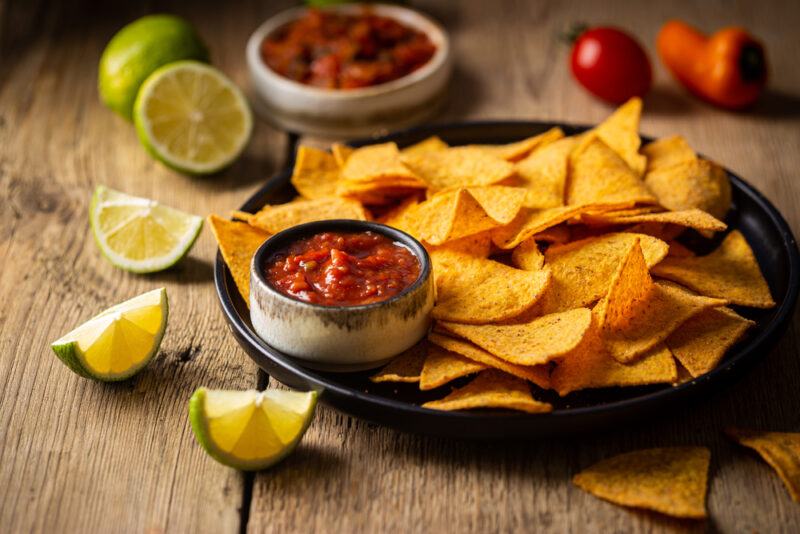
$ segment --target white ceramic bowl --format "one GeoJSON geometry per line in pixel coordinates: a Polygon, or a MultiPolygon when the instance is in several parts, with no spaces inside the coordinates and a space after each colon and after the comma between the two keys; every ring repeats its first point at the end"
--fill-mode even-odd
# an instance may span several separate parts
{"type": "Polygon", "coordinates": [[[327,371],[348,372],[378,367],[393,357],[414,345],[428,333],[435,295],[430,258],[422,245],[412,237],[396,229],[376,223],[350,220],[316,221],[299,225],[275,234],[258,248],[251,265],[250,316],[254,330],[267,344],[287,354],[306,361],[309,367],[327,371]],[[284,295],[269,284],[264,274],[266,264],[271,256],[298,240],[325,231],[354,232],[371,231],[385,236],[406,246],[420,261],[420,276],[414,283],[397,295],[385,301],[360,306],[326,306],[304,302],[284,295]]]}
{"type": "MultiPolygon", "coordinates": [[[[382,129],[403,127],[422,121],[436,111],[445,91],[452,69],[451,51],[448,37],[440,25],[421,13],[399,5],[369,4],[373,13],[395,19],[426,34],[436,47],[436,52],[426,64],[402,78],[370,87],[343,90],[312,87],[283,77],[269,68],[261,59],[260,46],[265,38],[281,27],[303,15],[308,8],[295,8],[284,11],[268,19],[250,37],[246,50],[246,58],[254,90],[258,98],[256,109],[265,118],[288,130],[317,135],[352,136],[368,135],[382,129]]],[[[363,7],[356,3],[323,8],[345,13],[359,13],[363,7]]]]}

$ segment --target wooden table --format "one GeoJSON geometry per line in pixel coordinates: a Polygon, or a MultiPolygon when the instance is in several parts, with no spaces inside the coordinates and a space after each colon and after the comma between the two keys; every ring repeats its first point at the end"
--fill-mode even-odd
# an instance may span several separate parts
{"type": "MultiPolygon", "coordinates": [[[[6,532],[259,532],[461,532],[522,531],[557,532],[699,530],[786,532],[800,529],[800,505],[793,503],[773,472],[762,461],[727,442],[719,431],[728,424],[776,430],[800,430],[798,316],[777,348],[734,387],[671,415],[631,428],[609,428],[606,433],[567,440],[485,443],[450,441],[402,434],[345,417],[323,406],[297,452],[271,471],[247,476],[213,462],[194,441],[187,419],[187,400],[195,387],[252,388],[259,382],[257,370],[228,332],[212,286],[213,238],[206,229],[188,259],[172,270],[147,277],[119,271],[102,259],[90,235],[86,214],[92,190],[99,184],[159,200],[196,214],[224,213],[237,206],[283,164],[294,139],[260,121],[245,157],[221,176],[201,180],[178,175],[153,162],[138,145],[133,129],[99,103],[95,84],[97,59],[107,40],[122,25],[148,12],[169,11],[189,17],[209,43],[214,63],[247,88],[243,51],[248,34],[263,20],[282,7],[276,2],[101,3],[0,2],[0,384],[0,530],[6,532]],[[683,523],[610,505],[571,486],[573,473],[605,456],[637,448],[677,444],[706,444],[713,452],[707,522],[683,523]],[[135,379],[114,386],[90,382],[71,373],[51,354],[49,343],[102,308],[163,284],[171,297],[171,323],[157,359],[135,379]]],[[[657,27],[669,17],[681,17],[708,30],[728,24],[744,24],[764,39],[771,58],[771,92],[752,113],[736,114],[716,110],[686,96],[655,62],[655,87],[647,99],[642,131],[655,136],[682,132],[695,148],[745,176],[780,208],[796,232],[800,231],[800,69],[796,69],[800,51],[800,2],[476,2],[419,2],[418,7],[441,20],[451,33],[458,65],[443,119],[512,118],[597,122],[610,112],[569,79],[566,48],[555,36],[572,22],[613,23],[633,30],[652,53],[657,27]]]]}

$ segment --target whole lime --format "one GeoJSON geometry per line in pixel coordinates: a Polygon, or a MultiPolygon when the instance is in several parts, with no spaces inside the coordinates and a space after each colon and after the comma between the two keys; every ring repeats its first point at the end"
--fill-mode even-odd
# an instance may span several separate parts
{"type": "Polygon", "coordinates": [[[147,77],[154,71],[165,64],[180,60],[192,59],[208,63],[208,50],[193,27],[185,20],[177,16],[161,14],[145,16],[127,25],[116,33],[106,47],[100,59],[98,79],[98,87],[102,101],[110,108],[128,120],[132,120],[132,112],[138,89],[147,77]]]}

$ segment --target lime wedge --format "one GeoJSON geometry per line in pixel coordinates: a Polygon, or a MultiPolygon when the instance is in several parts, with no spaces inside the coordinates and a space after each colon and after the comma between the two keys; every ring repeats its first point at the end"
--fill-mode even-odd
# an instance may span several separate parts
{"type": "Polygon", "coordinates": [[[238,88],[217,69],[196,61],[178,61],[159,68],[146,79],[138,93],[134,108],[134,120],[140,140],[148,151],[157,159],[173,169],[190,174],[211,174],[231,164],[245,148],[252,130],[252,116],[246,100],[238,88]]]}
{"type": "Polygon", "coordinates": [[[127,195],[99,185],[94,193],[90,208],[90,221],[95,240],[106,258],[114,265],[125,270],[140,273],[161,271],[175,264],[188,253],[200,232],[203,222],[202,218],[160,204],[151,200],[127,195]]]}
{"type": "Polygon", "coordinates": [[[168,301],[165,288],[161,288],[143,294],[108,309],[78,327],[53,343],[51,347],[64,364],[79,375],[101,381],[119,381],[130,377],[145,367],[157,352],[166,329],[168,317],[168,301]]]}
{"type": "Polygon", "coordinates": [[[316,404],[317,393],[271,389],[260,392],[254,390],[242,391],[209,390],[201,387],[194,392],[189,403],[190,421],[197,441],[214,459],[227,466],[242,470],[259,470],[272,466],[290,453],[297,445],[311,422],[316,404]]]}

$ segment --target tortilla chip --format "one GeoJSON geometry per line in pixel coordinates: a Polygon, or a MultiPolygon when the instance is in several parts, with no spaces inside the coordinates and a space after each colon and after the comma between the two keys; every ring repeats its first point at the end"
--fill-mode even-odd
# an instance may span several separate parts
{"type": "Polygon", "coordinates": [[[304,198],[313,199],[331,196],[335,195],[339,174],[339,168],[333,156],[325,151],[307,146],[300,146],[298,149],[291,180],[295,188],[304,198]]]}
{"type": "Polygon", "coordinates": [[[431,347],[425,339],[398,355],[376,374],[370,377],[370,380],[375,383],[388,382],[414,383],[420,382],[424,363],[426,360],[431,347]]]}
{"type": "Polygon", "coordinates": [[[493,242],[499,247],[506,250],[512,249],[536,234],[543,232],[581,213],[586,208],[582,206],[562,206],[543,210],[534,210],[527,208],[522,208],[515,219],[508,225],[498,228],[493,233],[493,242]]]}
{"type": "Polygon", "coordinates": [[[515,162],[521,160],[527,156],[533,151],[538,150],[564,137],[564,133],[560,128],[556,127],[541,134],[527,138],[517,142],[501,145],[469,145],[474,147],[479,148],[493,155],[510,162],[515,162]]]}
{"type": "Polygon", "coordinates": [[[418,206],[407,220],[407,231],[433,245],[440,245],[446,242],[476,234],[497,227],[499,223],[490,217],[481,205],[466,188],[453,191],[439,193],[418,206]]]}
{"type": "Polygon", "coordinates": [[[331,147],[331,151],[335,161],[340,169],[344,168],[346,162],[349,157],[355,150],[353,147],[339,143],[334,143],[331,147]]]}
{"type": "Polygon", "coordinates": [[[505,180],[512,176],[514,172],[514,168],[512,164],[479,148],[471,147],[457,147],[444,150],[403,155],[402,160],[407,165],[426,183],[429,189],[433,192],[471,186],[492,185],[505,180]]]}
{"type": "Polygon", "coordinates": [[[440,410],[459,410],[481,408],[492,408],[516,410],[531,413],[544,413],[552,411],[552,405],[537,401],[532,397],[528,383],[523,380],[493,369],[482,371],[473,381],[463,387],[454,391],[443,399],[425,403],[422,407],[440,410]]]}
{"type": "MultiPolygon", "coordinates": [[[[644,256],[646,265],[650,267],[658,263],[667,255],[669,245],[658,239],[644,235],[629,233],[610,233],[600,236],[549,247],[544,254],[544,261],[553,273],[551,283],[539,305],[542,313],[553,313],[591,305],[605,295],[618,268],[638,238],[644,256]]],[[[512,254],[512,260],[525,253],[524,243],[512,254]]]]}
{"type": "Polygon", "coordinates": [[[564,223],[547,229],[541,232],[534,234],[533,239],[539,242],[543,242],[551,244],[563,244],[571,240],[571,231],[564,223]]]}
{"type": "Polygon", "coordinates": [[[668,257],[673,257],[677,258],[681,257],[691,257],[695,256],[695,253],[680,242],[673,240],[668,241],[669,248],[668,257]]]}
{"type": "Polygon", "coordinates": [[[412,214],[421,201],[416,197],[410,197],[399,203],[399,204],[382,215],[377,221],[386,225],[401,229],[411,227],[410,218],[414,217],[412,214]]]}
{"type": "Polygon", "coordinates": [[[673,383],[677,378],[677,368],[672,353],[662,344],[656,345],[636,361],[629,364],[623,364],[614,359],[604,348],[598,327],[595,320],[580,344],[558,361],[551,374],[551,385],[561,397],[574,391],[591,388],[599,388],[619,386],[636,386],[663,383],[673,383]]]}
{"type": "Polygon", "coordinates": [[[545,209],[564,205],[569,156],[575,145],[575,138],[564,138],[535,151],[516,165],[516,172],[521,186],[528,191],[524,206],[535,209],[545,209]]]}
{"type": "Polygon", "coordinates": [[[342,180],[353,182],[374,182],[378,181],[406,185],[412,182],[424,188],[417,175],[401,162],[399,149],[394,142],[379,144],[369,145],[354,149],[347,158],[342,169],[342,180]]]}
{"type": "Polygon", "coordinates": [[[671,224],[704,231],[716,232],[723,231],[727,228],[726,224],[700,209],[689,209],[689,210],[639,214],[633,215],[621,215],[615,212],[608,212],[600,214],[582,214],[581,219],[585,224],[603,226],[612,225],[650,223],[671,224]]]}
{"type": "Polygon", "coordinates": [[[608,293],[595,308],[605,347],[614,358],[623,363],[631,362],[663,341],[685,321],[708,308],[724,305],[727,301],[695,295],[676,285],[663,282],[652,282],[640,244],[637,239],[614,275],[608,293]]]}
{"type": "Polygon", "coordinates": [[[436,346],[431,346],[428,351],[428,355],[424,363],[420,377],[420,390],[427,390],[434,389],[450,382],[458,378],[479,372],[487,368],[486,366],[473,360],[467,359],[453,352],[448,351],[436,346]]]}
{"type": "Polygon", "coordinates": [[[566,200],[568,205],[601,203],[633,206],[638,203],[655,204],[657,200],[636,173],[635,174],[622,158],[598,137],[589,137],[570,155],[570,165],[571,171],[567,187],[566,200]]]}
{"type": "Polygon", "coordinates": [[[444,251],[437,251],[431,254],[434,266],[434,272],[437,291],[437,300],[432,313],[433,317],[437,319],[473,324],[483,324],[513,318],[533,306],[543,293],[550,281],[550,272],[546,269],[535,272],[516,269],[492,260],[474,257],[463,253],[444,251]]]}
{"type": "Polygon", "coordinates": [[[721,220],[725,217],[730,208],[732,195],[730,182],[726,171],[715,163],[706,160],[697,159],[665,167],[659,167],[647,173],[644,180],[646,185],[658,199],[659,204],[671,210],[685,210],[694,208],[702,210],[721,220]]]}
{"type": "Polygon", "coordinates": [[[480,233],[457,239],[448,241],[443,244],[438,246],[430,245],[426,245],[426,248],[430,254],[440,251],[446,251],[462,253],[479,258],[488,258],[492,251],[492,245],[491,234],[488,230],[480,233]]]}
{"type": "Polygon", "coordinates": [[[520,269],[532,271],[537,271],[543,268],[545,260],[544,254],[540,251],[539,246],[535,239],[531,238],[519,245],[512,253],[512,264],[520,269]]]}
{"type": "Polygon", "coordinates": [[[771,296],[769,287],[761,272],[752,250],[741,233],[736,230],[729,233],[717,249],[708,255],[681,258],[669,257],[653,268],[653,274],[679,283],[703,295],[727,299],[732,304],[760,308],[771,308],[776,304],[771,296]]]}
{"type": "Polygon", "coordinates": [[[538,317],[527,323],[472,325],[442,322],[441,326],[447,330],[474,343],[494,355],[507,361],[520,365],[532,366],[546,363],[564,355],[576,348],[586,334],[592,322],[592,312],[587,308],[579,308],[565,312],[538,317]]]}
{"type": "Polygon", "coordinates": [[[729,308],[722,307],[705,310],[684,323],[666,339],[666,344],[683,366],[690,372],[693,377],[697,377],[708,372],[717,366],[729,348],[739,341],[750,327],[755,326],[754,322],[740,316],[729,308]]]}
{"type": "Polygon", "coordinates": [[[430,342],[447,350],[461,355],[471,360],[492,368],[500,370],[509,374],[532,382],[541,388],[546,389],[550,388],[549,365],[523,366],[514,364],[500,358],[467,341],[432,331],[428,338],[430,342]]]}
{"type": "Polygon", "coordinates": [[[643,175],[647,162],[646,157],[638,153],[641,142],[638,133],[642,104],[641,98],[633,97],[620,107],[602,123],[595,128],[591,132],[601,139],[604,143],[620,156],[638,178],[643,175]]]}
{"type": "Polygon", "coordinates": [[[304,223],[321,220],[344,219],[367,220],[367,214],[362,205],[356,201],[337,197],[328,197],[317,199],[300,201],[277,205],[267,205],[258,212],[248,217],[248,223],[269,233],[277,233],[285,229],[304,223]]]}
{"type": "Polygon", "coordinates": [[[710,459],[710,451],[705,447],[666,447],[633,451],[602,460],[574,476],[573,483],[582,489],[600,498],[619,505],[648,509],[675,517],[703,519],[707,516],[705,505],[710,459]]]}
{"type": "Polygon", "coordinates": [[[470,187],[467,190],[478,202],[487,214],[499,224],[504,225],[512,222],[520,210],[526,196],[526,192],[523,188],[493,185],[492,186],[470,187]]]}
{"type": "MultiPolygon", "coordinates": [[[[623,229],[622,232],[634,233],[648,235],[664,241],[670,241],[681,235],[687,228],[685,227],[672,224],[652,222],[642,222],[623,229]]],[[[603,228],[598,226],[597,228],[603,228]]]]}
{"type": "Polygon", "coordinates": [[[216,239],[223,258],[230,271],[238,290],[249,307],[250,287],[250,269],[253,256],[257,250],[270,234],[243,222],[230,221],[213,214],[208,216],[208,222],[216,239]]]}
{"type": "Polygon", "coordinates": [[[417,143],[402,149],[400,154],[407,156],[418,156],[427,153],[445,150],[449,148],[449,146],[442,139],[437,136],[431,136],[417,143]]]}
{"type": "Polygon", "coordinates": [[[690,162],[697,160],[697,155],[682,136],[676,135],[656,140],[649,143],[640,149],[642,153],[647,159],[647,170],[648,172],[678,164],[690,162]]]}
{"type": "Polygon", "coordinates": [[[756,451],[778,474],[794,501],[800,503],[800,433],[794,432],[770,432],[730,428],[725,431],[728,436],[742,445],[756,451]]]}

